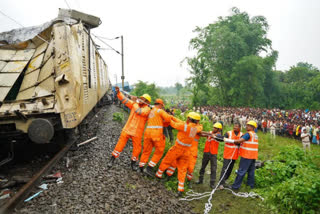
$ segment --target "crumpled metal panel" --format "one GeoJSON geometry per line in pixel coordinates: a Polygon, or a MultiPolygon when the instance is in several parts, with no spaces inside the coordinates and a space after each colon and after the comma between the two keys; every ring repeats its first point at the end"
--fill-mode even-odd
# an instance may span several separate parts
{"type": "Polygon", "coordinates": [[[44,43],[42,44],[38,47],[37,47],[35,52],[33,56],[37,56],[42,53],[47,49],[48,45],[46,42],[42,42],[44,43]]]}
{"type": "Polygon", "coordinates": [[[40,71],[40,69],[38,69],[32,72],[27,73],[29,74],[25,74],[23,81],[20,88],[20,92],[35,85],[37,82],[40,71]]]}
{"type": "Polygon", "coordinates": [[[54,40],[50,41],[50,44],[49,44],[47,49],[46,50],[45,55],[43,61],[45,62],[52,56],[53,50],[53,43],[54,45],[53,41],[54,40]]]}
{"type": "Polygon", "coordinates": [[[35,51],[34,49],[26,49],[24,50],[18,50],[11,60],[9,61],[29,61],[30,59],[33,55],[35,51]]]}
{"type": "Polygon", "coordinates": [[[34,96],[36,97],[40,97],[47,96],[53,94],[54,88],[54,81],[53,77],[51,77],[47,79],[39,84],[35,89],[35,91],[34,96]]]}
{"type": "Polygon", "coordinates": [[[41,65],[44,55],[45,54],[40,54],[42,55],[39,55],[32,59],[29,64],[26,72],[27,73],[31,72],[39,68],[41,65]]]}
{"type": "Polygon", "coordinates": [[[10,58],[13,58],[16,52],[16,50],[6,50],[0,49],[0,60],[3,61],[8,61],[12,59],[10,58]]]}
{"type": "Polygon", "coordinates": [[[0,108],[0,116],[3,112],[4,113],[7,111],[13,112],[14,110],[18,110],[22,112],[29,112],[35,110],[41,110],[52,109],[54,106],[54,96],[50,96],[44,98],[46,101],[46,105],[44,105],[40,99],[35,102],[30,102],[30,101],[9,103],[4,103],[0,108]],[[23,108],[21,107],[24,106],[23,108]],[[24,105],[21,105],[22,104],[24,105]]]}
{"type": "Polygon", "coordinates": [[[25,90],[19,92],[17,96],[16,100],[23,100],[33,98],[34,93],[35,89],[35,87],[30,87],[32,88],[29,88],[25,90]]]}
{"type": "Polygon", "coordinates": [[[8,62],[6,66],[1,70],[1,73],[7,72],[8,73],[21,73],[21,72],[25,67],[27,65],[28,61],[12,61],[8,62]]]}
{"type": "Polygon", "coordinates": [[[42,82],[43,80],[47,78],[54,73],[54,65],[53,58],[50,58],[41,69],[38,80],[38,82],[42,82]]]}

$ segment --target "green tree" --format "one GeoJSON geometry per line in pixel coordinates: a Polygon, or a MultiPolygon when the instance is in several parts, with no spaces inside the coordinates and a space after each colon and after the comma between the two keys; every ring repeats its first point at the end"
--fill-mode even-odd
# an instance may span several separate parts
{"type": "MultiPolygon", "coordinates": [[[[264,95],[266,93],[270,97],[270,92],[265,92],[265,87],[266,83],[263,81],[271,81],[273,78],[271,72],[277,58],[277,52],[272,50],[271,41],[267,37],[267,33],[269,26],[264,16],[257,16],[250,18],[246,12],[242,12],[237,8],[232,8],[232,16],[223,17],[219,17],[218,21],[203,28],[196,27],[195,31],[199,35],[190,41],[190,46],[197,51],[196,56],[188,60],[192,76],[188,81],[196,87],[192,93],[195,97],[201,92],[207,95],[210,93],[217,101],[210,99],[204,100],[204,102],[211,102],[219,103],[223,105],[234,106],[244,105],[265,106],[267,105],[264,95]],[[261,57],[260,53],[265,53],[266,57],[261,57]],[[269,74],[268,79],[265,77],[269,74]],[[246,101],[249,96],[248,103],[246,101]]],[[[194,97],[194,104],[203,104],[200,98],[194,97]]]]}
{"type": "Polygon", "coordinates": [[[135,86],[134,90],[130,93],[133,95],[138,96],[142,96],[144,94],[148,94],[150,95],[152,99],[152,104],[155,100],[155,99],[159,98],[159,90],[154,83],[150,84],[146,83],[148,82],[139,81],[135,86]]]}

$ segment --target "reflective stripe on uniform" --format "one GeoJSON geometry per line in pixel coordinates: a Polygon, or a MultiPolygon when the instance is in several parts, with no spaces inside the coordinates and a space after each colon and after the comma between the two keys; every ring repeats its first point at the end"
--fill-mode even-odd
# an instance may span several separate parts
{"type": "Polygon", "coordinates": [[[172,167],[167,168],[170,169],[174,171],[176,168],[172,167]]]}
{"type": "Polygon", "coordinates": [[[162,176],[162,172],[158,172],[162,170],[158,170],[156,174],[157,177],[161,178],[162,176]]]}
{"type": "Polygon", "coordinates": [[[177,144],[183,145],[181,146],[191,147],[191,144],[186,144],[180,141],[178,140],[180,139],[175,140],[179,143],[177,144]]]}
{"type": "Polygon", "coordinates": [[[232,146],[225,144],[225,147],[232,148],[239,148],[236,146],[232,146]]]}
{"type": "Polygon", "coordinates": [[[154,166],[157,164],[151,161],[149,162],[149,166],[155,167],[154,166]]]}
{"type": "Polygon", "coordinates": [[[148,126],[145,128],[156,129],[162,129],[164,127],[160,126],[148,126]]]}
{"type": "Polygon", "coordinates": [[[258,149],[253,148],[249,148],[241,146],[240,148],[251,151],[258,151],[258,149]]]}
{"type": "Polygon", "coordinates": [[[144,163],[140,162],[139,165],[141,167],[145,166],[146,163],[144,163]]]}
{"type": "Polygon", "coordinates": [[[258,145],[258,142],[245,141],[244,143],[249,144],[253,144],[258,145]]]}
{"type": "Polygon", "coordinates": [[[116,157],[120,155],[114,152],[112,152],[112,155],[116,156],[116,157]]]}
{"type": "Polygon", "coordinates": [[[199,139],[194,139],[194,141],[199,142],[199,139]]]}
{"type": "Polygon", "coordinates": [[[175,172],[174,171],[168,170],[165,172],[169,175],[171,175],[175,172]]]}
{"type": "Polygon", "coordinates": [[[126,99],[124,98],[119,101],[121,102],[126,99]]]}
{"type": "Polygon", "coordinates": [[[129,101],[128,99],[122,104],[126,105],[129,101]]]}
{"type": "Polygon", "coordinates": [[[185,124],[184,127],[184,132],[188,131],[187,130],[187,124],[185,124]]]}
{"type": "Polygon", "coordinates": [[[183,186],[184,184],[184,182],[178,182],[180,183],[178,184],[183,186]]]}

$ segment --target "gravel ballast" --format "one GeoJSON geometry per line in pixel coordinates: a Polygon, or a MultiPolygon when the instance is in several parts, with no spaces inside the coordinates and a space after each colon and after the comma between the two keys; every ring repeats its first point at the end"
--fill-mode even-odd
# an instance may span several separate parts
{"type": "Polygon", "coordinates": [[[138,172],[133,172],[130,167],[131,147],[131,142],[129,141],[126,147],[114,164],[113,168],[107,171],[107,164],[113,150],[117,142],[125,121],[122,123],[112,120],[112,113],[122,111],[116,106],[112,105],[103,107],[92,121],[81,141],[97,136],[98,140],[80,147],[77,151],[68,151],[68,156],[70,161],[69,168],[66,167],[66,159],[58,163],[52,171],[52,173],[59,171],[63,174],[63,184],[57,184],[55,183],[49,184],[48,189],[29,202],[24,203],[16,213],[119,213],[192,213],[191,209],[188,203],[179,201],[175,196],[175,193],[168,191],[163,184],[155,179],[150,179],[143,176],[138,172]]]}

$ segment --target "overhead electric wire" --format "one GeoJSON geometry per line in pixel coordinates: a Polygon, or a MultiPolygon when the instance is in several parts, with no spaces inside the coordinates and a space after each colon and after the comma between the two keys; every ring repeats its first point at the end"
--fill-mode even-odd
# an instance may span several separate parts
{"type": "Polygon", "coordinates": [[[97,36],[93,34],[91,34],[104,44],[106,45],[114,51],[120,55],[121,55],[121,53],[115,49],[110,45],[101,39],[97,36]]]}
{"type": "Polygon", "coordinates": [[[118,36],[114,38],[109,38],[96,35],[95,34],[96,37],[107,40],[115,40],[121,38],[118,36]]]}
{"type": "Polygon", "coordinates": [[[68,3],[67,0],[64,0],[64,1],[69,9],[71,10],[71,8],[68,3]]]}

